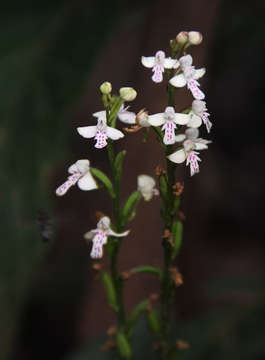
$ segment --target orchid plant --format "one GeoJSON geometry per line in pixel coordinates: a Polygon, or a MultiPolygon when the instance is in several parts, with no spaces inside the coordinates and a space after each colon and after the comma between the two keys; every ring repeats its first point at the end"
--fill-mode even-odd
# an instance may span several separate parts
{"type": "Polygon", "coordinates": [[[141,58],[142,66],[152,69],[153,74],[152,79],[155,84],[166,80],[167,86],[168,102],[159,114],[149,114],[144,108],[137,113],[129,111],[125,103],[135,100],[137,93],[133,88],[125,87],[120,89],[119,95],[112,95],[112,85],[108,82],[103,83],[100,87],[104,109],[93,114],[96,119],[96,124],[77,128],[78,134],[85,138],[95,140],[95,149],[106,149],[112,177],[110,178],[100,170],[90,166],[90,161],[86,159],[79,160],[68,168],[69,176],[66,182],[55,191],[58,196],[64,195],[76,183],[81,190],[98,190],[103,186],[112,200],[114,217],[111,222],[110,217],[101,213],[96,227],[83,235],[90,247],[90,257],[98,262],[103,256],[104,247],[111,263],[109,271],[103,269],[99,263],[94,263],[93,267],[100,271],[109,304],[117,315],[117,324],[108,331],[109,337],[104,349],[114,349],[122,359],[130,359],[133,355],[131,344],[131,338],[136,321],[139,315],[144,311],[155,340],[156,348],[162,359],[177,359],[181,341],[169,342],[170,322],[176,287],[182,284],[182,276],[175,264],[175,260],[181,248],[183,227],[183,215],[180,210],[180,200],[184,187],[182,182],[176,181],[175,172],[180,164],[186,161],[186,165],[190,167],[190,176],[199,173],[199,151],[206,150],[211,142],[199,137],[199,127],[204,123],[209,134],[212,126],[206,106],[204,93],[200,89],[198,80],[206,73],[204,68],[196,69],[193,64],[193,58],[187,51],[191,45],[199,45],[202,40],[202,36],[198,31],[180,32],[175,39],[170,41],[171,57],[166,57],[165,52],[159,49],[154,56],[141,58]],[[135,218],[140,201],[149,201],[158,196],[162,198],[161,215],[162,219],[161,242],[163,250],[164,265],[162,269],[149,265],[141,265],[127,271],[119,271],[117,262],[123,238],[129,235],[129,223],[135,218]],[[115,153],[114,141],[124,138],[125,133],[133,133],[141,129],[146,129],[147,134],[152,129],[165,156],[166,170],[156,167],[157,183],[151,175],[143,174],[137,176],[137,188],[131,193],[123,206],[120,200],[122,167],[126,152],[115,153]],[[146,272],[155,274],[160,284],[159,295],[153,295],[136,305],[129,315],[125,310],[123,292],[124,281],[132,275],[146,272]],[[180,112],[176,112],[175,95],[177,89],[186,86],[193,96],[190,107],[180,112]],[[117,119],[129,126],[122,131],[117,129],[117,119]],[[160,305],[155,307],[153,302],[159,298],[160,305]]]}

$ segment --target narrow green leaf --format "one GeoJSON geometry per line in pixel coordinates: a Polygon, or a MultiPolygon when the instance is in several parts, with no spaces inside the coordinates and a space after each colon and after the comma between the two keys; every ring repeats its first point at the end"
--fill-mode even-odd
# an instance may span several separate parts
{"type": "Polygon", "coordinates": [[[116,294],[114,286],[111,278],[109,274],[105,272],[102,272],[102,281],[104,285],[106,292],[109,305],[117,312],[118,312],[119,308],[118,307],[116,294]]]}
{"type": "Polygon", "coordinates": [[[173,222],[172,229],[172,233],[174,244],[174,248],[172,252],[172,259],[174,259],[177,255],[182,244],[183,225],[181,221],[179,220],[177,220],[173,222]]]}
{"type": "Polygon", "coordinates": [[[123,162],[124,158],[126,154],[126,151],[124,150],[120,152],[119,152],[115,159],[114,163],[115,173],[115,179],[118,180],[120,179],[122,170],[123,162]]]}
{"type": "Polygon", "coordinates": [[[123,332],[119,331],[116,336],[116,342],[118,350],[120,354],[121,358],[126,359],[130,359],[132,355],[132,352],[131,347],[128,341],[128,340],[123,332]]]}
{"type": "Polygon", "coordinates": [[[131,270],[130,272],[133,274],[145,272],[146,273],[151,273],[159,276],[160,278],[161,274],[161,270],[153,266],[147,265],[143,265],[145,266],[139,266],[132,269],[131,270]]]}
{"type": "Polygon", "coordinates": [[[150,328],[155,335],[159,335],[161,331],[161,327],[159,314],[156,309],[151,309],[147,314],[147,318],[148,324],[150,328]]]}
{"type": "Polygon", "coordinates": [[[106,188],[110,195],[113,199],[115,198],[115,194],[112,183],[108,177],[100,170],[95,168],[90,168],[91,173],[101,181],[106,188]]]}
{"type": "Polygon", "coordinates": [[[122,226],[124,226],[128,220],[132,220],[132,216],[135,211],[139,201],[141,198],[141,194],[139,191],[135,191],[130,195],[125,204],[122,211],[122,226]]]}
{"type": "Polygon", "coordinates": [[[126,328],[129,335],[130,336],[137,320],[140,315],[147,307],[149,303],[149,300],[143,300],[143,301],[137,304],[132,311],[127,321],[127,323],[126,328]]]}

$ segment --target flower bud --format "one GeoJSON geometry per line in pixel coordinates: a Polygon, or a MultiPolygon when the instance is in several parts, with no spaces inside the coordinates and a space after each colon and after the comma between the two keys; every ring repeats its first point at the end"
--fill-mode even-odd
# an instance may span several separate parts
{"type": "Polygon", "coordinates": [[[101,84],[100,89],[101,93],[105,95],[106,95],[110,94],[112,90],[112,86],[110,82],[105,82],[101,84]]]}
{"type": "Polygon", "coordinates": [[[202,42],[203,38],[202,34],[200,32],[194,31],[190,31],[188,34],[188,40],[190,44],[194,45],[198,45],[202,42]]]}
{"type": "Polygon", "coordinates": [[[176,37],[176,41],[180,44],[185,44],[188,40],[188,32],[184,31],[180,32],[176,37]]]}
{"type": "Polygon", "coordinates": [[[125,101],[132,101],[136,98],[137,94],[137,93],[133,88],[129,87],[122,87],[124,88],[120,88],[120,94],[121,98],[125,101]]]}

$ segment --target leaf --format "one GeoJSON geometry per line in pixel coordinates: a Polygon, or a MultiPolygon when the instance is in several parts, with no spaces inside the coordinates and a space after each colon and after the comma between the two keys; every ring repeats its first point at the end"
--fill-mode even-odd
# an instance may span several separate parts
{"type": "Polygon", "coordinates": [[[106,188],[110,195],[113,199],[115,198],[115,194],[112,183],[108,177],[103,172],[98,169],[94,168],[90,168],[90,172],[101,181],[106,188]]]}
{"type": "Polygon", "coordinates": [[[150,328],[155,335],[159,335],[161,331],[161,327],[159,314],[156,309],[151,309],[147,314],[147,318],[148,324],[150,328]]]}
{"type": "Polygon", "coordinates": [[[174,259],[177,255],[182,244],[183,225],[181,221],[179,220],[177,220],[173,222],[172,229],[172,233],[174,244],[174,248],[172,252],[172,259],[174,259]]]}
{"type": "Polygon", "coordinates": [[[132,355],[132,352],[131,347],[124,333],[120,331],[117,333],[116,340],[117,347],[121,357],[124,359],[130,359],[132,355]]]}
{"type": "Polygon", "coordinates": [[[117,312],[119,311],[119,307],[118,306],[116,292],[111,278],[109,274],[105,272],[102,272],[102,279],[107,295],[108,302],[111,307],[117,312]]]}
{"type": "Polygon", "coordinates": [[[146,273],[151,273],[159,276],[160,278],[161,274],[161,270],[153,266],[147,265],[142,266],[136,267],[130,270],[132,271],[129,271],[133,274],[145,272],[146,273]]]}
{"type": "Polygon", "coordinates": [[[147,307],[149,303],[149,300],[146,299],[136,305],[132,311],[127,321],[127,325],[126,328],[129,335],[130,336],[133,329],[135,325],[136,321],[140,315],[147,307]]]}
{"type": "Polygon", "coordinates": [[[115,174],[115,180],[118,181],[120,180],[122,170],[123,162],[124,158],[126,154],[126,152],[124,149],[123,151],[119,152],[116,157],[114,162],[115,174]]]}
{"type": "Polygon", "coordinates": [[[129,218],[129,222],[135,216],[134,211],[136,211],[136,208],[141,197],[141,193],[139,191],[135,191],[130,195],[125,204],[122,211],[122,220],[121,222],[123,227],[125,225],[129,218]],[[129,216],[131,212],[131,216],[129,217],[129,216]]]}

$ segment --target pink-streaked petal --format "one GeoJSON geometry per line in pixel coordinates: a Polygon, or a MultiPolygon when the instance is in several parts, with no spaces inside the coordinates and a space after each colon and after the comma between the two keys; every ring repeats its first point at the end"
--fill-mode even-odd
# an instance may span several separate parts
{"type": "Polygon", "coordinates": [[[176,87],[184,87],[187,83],[187,82],[183,74],[179,74],[175,76],[169,80],[169,83],[172,85],[176,87]]]}
{"type": "Polygon", "coordinates": [[[95,135],[96,142],[95,147],[99,149],[104,148],[107,144],[107,140],[108,136],[107,135],[107,131],[105,130],[102,131],[98,130],[96,132],[96,137],[95,135]]]}
{"type": "Polygon", "coordinates": [[[77,130],[79,134],[85,138],[91,138],[95,136],[96,135],[97,127],[95,126],[88,126],[84,127],[78,127],[77,130]]]}
{"type": "Polygon", "coordinates": [[[106,132],[107,130],[107,136],[113,140],[117,140],[124,137],[124,134],[119,130],[111,127],[107,127],[106,132]]]}
{"type": "Polygon", "coordinates": [[[79,179],[81,175],[82,174],[74,174],[70,176],[69,176],[66,182],[61,185],[61,186],[56,189],[56,195],[59,196],[63,196],[70,188],[71,187],[76,184],[76,183],[79,179]]]}
{"type": "Polygon", "coordinates": [[[196,69],[195,72],[194,79],[197,80],[202,77],[203,77],[206,72],[206,69],[204,68],[199,68],[201,69],[196,69]]]}
{"type": "Polygon", "coordinates": [[[191,114],[190,120],[187,124],[187,126],[193,128],[197,128],[201,126],[202,122],[202,121],[201,117],[194,114],[191,114]]]}
{"type": "Polygon", "coordinates": [[[193,95],[195,99],[200,100],[204,99],[205,98],[205,94],[199,89],[199,84],[196,80],[192,80],[187,83],[187,85],[188,89],[192,92],[192,96],[193,95]]]}
{"type": "Polygon", "coordinates": [[[154,73],[152,77],[152,79],[155,83],[159,83],[163,81],[163,74],[164,70],[163,66],[159,65],[156,64],[153,68],[152,70],[154,73]]]}
{"type": "Polygon", "coordinates": [[[97,189],[98,187],[96,182],[92,176],[88,171],[84,176],[80,178],[78,182],[78,186],[81,190],[85,191],[94,190],[92,189],[97,189]]]}
{"type": "Polygon", "coordinates": [[[175,163],[183,163],[186,159],[186,154],[184,150],[185,149],[181,149],[179,150],[178,150],[170,155],[168,157],[169,160],[175,163]]]}
{"type": "Polygon", "coordinates": [[[155,126],[160,126],[165,123],[164,114],[165,113],[156,113],[158,114],[150,115],[148,117],[148,121],[150,125],[155,126]]]}
{"type": "Polygon", "coordinates": [[[79,171],[77,167],[76,163],[75,163],[68,168],[68,173],[73,174],[80,172],[79,171]]]}
{"type": "Polygon", "coordinates": [[[191,176],[196,175],[194,174],[199,173],[199,166],[198,161],[201,161],[199,157],[196,155],[199,153],[195,152],[192,152],[188,155],[186,163],[187,166],[190,165],[190,172],[191,176]]]}
{"type": "Polygon", "coordinates": [[[106,234],[101,231],[98,231],[94,237],[92,241],[93,241],[93,244],[92,249],[90,254],[91,258],[97,259],[98,258],[102,258],[103,256],[103,245],[107,242],[107,238],[106,234]]]}
{"type": "Polygon", "coordinates": [[[165,145],[170,145],[175,143],[175,130],[176,126],[172,121],[168,121],[163,125],[162,130],[165,130],[165,134],[164,135],[163,141],[165,145]]]}
{"type": "Polygon", "coordinates": [[[147,67],[148,68],[152,68],[155,64],[155,57],[146,57],[142,56],[141,61],[143,66],[147,67]]]}
{"type": "Polygon", "coordinates": [[[202,119],[206,127],[208,133],[209,133],[211,129],[213,124],[212,123],[209,119],[209,117],[208,119],[209,114],[205,112],[202,115],[202,119]]]}
{"type": "Polygon", "coordinates": [[[181,125],[186,125],[190,120],[190,116],[189,114],[175,113],[175,123],[181,125]]]}
{"type": "Polygon", "coordinates": [[[177,69],[175,68],[179,67],[179,63],[178,60],[170,58],[165,58],[164,62],[164,66],[166,69],[170,69],[172,68],[177,69]]]}

